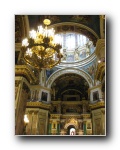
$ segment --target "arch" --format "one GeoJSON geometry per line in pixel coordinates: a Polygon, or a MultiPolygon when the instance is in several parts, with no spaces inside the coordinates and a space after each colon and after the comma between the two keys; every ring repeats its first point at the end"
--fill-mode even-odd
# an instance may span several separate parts
{"type": "MultiPolygon", "coordinates": [[[[92,39],[96,38],[94,39],[99,39],[99,37],[95,31],[89,27],[85,25],[79,23],[71,22],[64,22],[60,23],[57,23],[49,26],[55,28],[55,31],[58,32],[57,29],[57,27],[68,26],[73,26],[74,28],[73,32],[74,31],[75,32],[79,32],[77,33],[81,32],[81,29],[85,29],[84,30],[83,34],[88,37],[94,36],[92,38],[92,39]],[[84,31],[89,31],[87,32],[91,33],[91,35],[89,34],[85,34],[86,32],[84,31]]],[[[65,31],[67,31],[66,29],[65,31]]]]}
{"type": "Polygon", "coordinates": [[[90,88],[91,87],[93,86],[93,81],[89,74],[88,74],[84,71],[77,68],[63,68],[65,69],[61,69],[56,71],[48,78],[47,83],[48,84],[46,84],[48,88],[51,88],[52,83],[60,76],[64,74],[72,73],[82,76],[88,83],[90,88]]]}
{"type": "Polygon", "coordinates": [[[74,126],[73,125],[69,125],[71,126],[68,126],[67,131],[67,135],[76,135],[76,130],[74,126]]]}
{"type": "Polygon", "coordinates": [[[66,121],[64,128],[65,129],[67,130],[70,126],[75,127],[73,128],[78,129],[78,120],[75,118],[71,118],[67,120],[66,121]]]}

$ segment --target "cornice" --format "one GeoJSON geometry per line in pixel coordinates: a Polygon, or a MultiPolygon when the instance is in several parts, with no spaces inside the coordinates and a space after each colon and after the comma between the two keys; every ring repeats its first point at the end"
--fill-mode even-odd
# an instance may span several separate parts
{"type": "Polygon", "coordinates": [[[84,118],[82,119],[89,118],[91,117],[91,114],[82,114],[80,115],[84,118]]]}
{"type": "Polygon", "coordinates": [[[51,119],[55,117],[56,118],[60,118],[61,116],[61,114],[50,114],[50,117],[51,119]]]}
{"type": "Polygon", "coordinates": [[[88,104],[90,102],[87,100],[84,100],[80,101],[52,101],[50,102],[54,105],[62,104],[60,105],[77,105],[88,104]]]}
{"type": "Polygon", "coordinates": [[[27,107],[41,108],[46,109],[50,109],[51,105],[51,104],[44,103],[40,102],[27,102],[27,107]]]}
{"type": "Polygon", "coordinates": [[[104,108],[105,106],[105,102],[103,101],[101,101],[93,104],[89,104],[89,106],[91,109],[92,110],[99,108],[104,108]]]}
{"type": "Polygon", "coordinates": [[[72,118],[78,118],[76,119],[81,118],[83,117],[79,114],[63,114],[62,116],[61,114],[61,119],[72,118]]]}
{"type": "Polygon", "coordinates": [[[62,101],[61,104],[64,105],[77,105],[82,104],[82,101],[62,101]]]}
{"type": "Polygon", "coordinates": [[[93,43],[94,41],[94,46],[96,44],[96,40],[100,38],[99,37],[92,29],[85,25],[79,23],[69,22],[64,22],[60,23],[57,23],[50,26],[50,28],[53,27],[55,29],[56,33],[70,31],[71,26],[73,29],[72,31],[75,32],[83,34],[87,36],[92,39],[93,43]],[[59,28],[61,28],[62,30],[63,31],[56,30],[59,28]],[[66,29],[64,31],[63,28],[64,26],[66,29]]]}
{"type": "Polygon", "coordinates": [[[60,65],[56,67],[60,68],[66,68],[66,66],[69,67],[79,67],[79,68],[83,67],[87,65],[96,59],[96,57],[95,52],[88,57],[82,60],[74,62],[75,63],[66,62],[62,62],[59,64],[60,65]]]}
{"type": "Polygon", "coordinates": [[[93,90],[97,88],[101,88],[101,84],[96,86],[95,86],[88,89],[89,93],[92,89],[93,90]]]}
{"type": "Polygon", "coordinates": [[[19,76],[17,75],[25,77],[28,81],[30,84],[34,84],[38,82],[38,80],[30,68],[26,65],[15,65],[15,76],[19,76]]]}

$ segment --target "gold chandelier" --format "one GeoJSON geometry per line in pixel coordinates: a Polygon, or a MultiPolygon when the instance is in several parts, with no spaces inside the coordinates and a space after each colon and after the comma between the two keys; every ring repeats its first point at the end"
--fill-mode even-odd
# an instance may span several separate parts
{"type": "Polygon", "coordinates": [[[52,29],[48,29],[47,26],[50,25],[51,21],[48,19],[46,19],[42,22],[45,24],[45,28],[41,27],[43,26],[38,26],[38,30],[37,31],[33,30],[29,32],[29,38],[25,38],[22,42],[22,49],[24,54],[23,55],[25,62],[31,66],[36,68],[40,70],[44,68],[48,69],[52,68],[61,62],[61,58],[64,56],[60,53],[60,49],[63,47],[59,44],[59,40],[58,42],[56,42],[55,37],[55,31],[52,27],[52,29]]]}

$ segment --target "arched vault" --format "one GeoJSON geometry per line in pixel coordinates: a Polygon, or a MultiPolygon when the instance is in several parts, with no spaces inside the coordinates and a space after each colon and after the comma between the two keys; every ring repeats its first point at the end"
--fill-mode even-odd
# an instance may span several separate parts
{"type": "Polygon", "coordinates": [[[89,74],[88,75],[85,71],[75,68],[64,68],[66,69],[62,69],[55,72],[48,78],[47,83],[47,87],[50,88],[51,88],[52,83],[60,76],[64,74],[67,74],[72,73],[82,76],[88,83],[90,88],[91,87],[93,86],[93,81],[89,74]]]}

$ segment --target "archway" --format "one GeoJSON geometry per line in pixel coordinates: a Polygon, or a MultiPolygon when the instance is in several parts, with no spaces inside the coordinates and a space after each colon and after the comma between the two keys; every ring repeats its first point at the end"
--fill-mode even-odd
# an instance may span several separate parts
{"type": "Polygon", "coordinates": [[[67,129],[67,135],[76,135],[76,129],[74,125],[69,125],[67,129]]]}
{"type": "Polygon", "coordinates": [[[93,86],[93,81],[89,74],[88,75],[85,71],[75,68],[64,68],[66,69],[61,69],[57,71],[56,71],[48,78],[47,83],[47,87],[50,88],[51,88],[51,86],[56,79],[60,76],[64,74],[68,74],[72,73],[82,76],[88,83],[90,88],[91,87],[93,86]]]}
{"type": "Polygon", "coordinates": [[[88,99],[88,91],[89,85],[87,81],[81,76],[77,74],[72,73],[66,74],[64,74],[58,77],[53,83],[51,87],[52,91],[51,96],[51,100],[55,100],[68,101],[79,101],[83,100],[88,99]],[[53,91],[54,89],[54,93],[53,91]]]}
{"type": "Polygon", "coordinates": [[[64,129],[66,130],[66,134],[69,135],[76,135],[77,134],[78,126],[78,122],[77,118],[72,118],[74,117],[67,119],[65,124],[64,129]]]}

